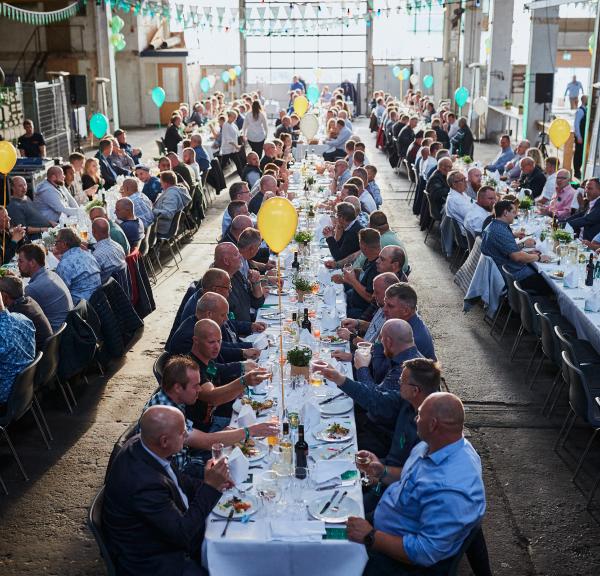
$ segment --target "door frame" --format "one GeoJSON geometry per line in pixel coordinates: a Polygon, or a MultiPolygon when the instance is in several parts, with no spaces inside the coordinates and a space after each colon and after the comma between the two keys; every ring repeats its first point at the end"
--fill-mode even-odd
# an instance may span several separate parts
{"type": "Polygon", "coordinates": [[[158,86],[162,86],[164,89],[163,80],[163,70],[166,68],[177,68],[179,71],[179,90],[180,98],[177,102],[169,101],[169,95],[167,91],[164,104],[160,109],[160,123],[164,125],[168,125],[172,114],[175,110],[179,109],[179,104],[185,101],[183,71],[183,63],[157,63],[157,70],[158,86]]]}

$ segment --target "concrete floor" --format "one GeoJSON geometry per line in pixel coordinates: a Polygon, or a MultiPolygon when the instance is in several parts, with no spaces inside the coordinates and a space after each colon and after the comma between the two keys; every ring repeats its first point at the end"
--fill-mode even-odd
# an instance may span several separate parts
{"type": "MultiPolygon", "coordinates": [[[[481,309],[475,308],[467,314],[462,313],[462,294],[452,281],[446,260],[431,246],[425,244],[414,217],[403,200],[407,182],[394,175],[382,154],[374,148],[362,120],[354,124],[368,145],[368,158],[378,165],[387,215],[407,246],[413,268],[410,281],[418,290],[420,311],[432,331],[448,385],[467,404],[467,434],[482,456],[488,508],[484,526],[494,573],[503,576],[595,576],[600,574],[600,541],[595,516],[585,511],[585,498],[570,479],[577,458],[588,436],[588,430],[578,428],[560,458],[552,449],[567,404],[565,400],[552,421],[538,415],[552,372],[549,367],[532,392],[522,382],[531,348],[526,343],[512,364],[507,360],[516,327],[511,327],[501,344],[491,337],[481,309]]],[[[66,414],[58,398],[45,409],[55,438],[51,451],[46,450],[29,416],[10,431],[29,474],[29,482],[23,482],[3,442],[0,448],[0,472],[9,486],[10,496],[0,496],[0,572],[3,576],[44,574],[67,576],[105,574],[94,541],[85,524],[87,509],[102,480],[113,443],[130,422],[135,421],[156,384],[152,375],[152,363],[160,353],[182,295],[190,281],[199,278],[210,262],[226,198],[221,194],[193,241],[183,248],[184,260],[178,271],[172,266],[161,276],[155,294],[158,310],[147,319],[144,331],[120,365],[104,378],[91,379],[88,389],[75,391],[80,403],[73,417],[66,414]]],[[[142,142],[147,155],[155,156],[154,131],[130,132],[129,139],[136,145],[142,142]]],[[[591,458],[580,477],[586,491],[591,486],[591,473],[599,469],[599,458],[591,458]]],[[[477,145],[476,159],[487,160],[494,154],[494,146],[477,145]]],[[[465,565],[460,574],[471,573],[465,565]]]]}

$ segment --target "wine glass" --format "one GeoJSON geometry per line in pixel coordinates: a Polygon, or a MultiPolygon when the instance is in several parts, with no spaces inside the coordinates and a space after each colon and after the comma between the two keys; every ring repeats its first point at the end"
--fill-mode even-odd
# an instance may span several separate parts
{"type": "Polygon", "coordinates": [[[256,487],[257,494],[261,500],[263,508],[266,514],[266,517],[270,517],[272,512],[281,498],[281,487],[279,481],[279,476],[276,471],[269,470],[264,472],[257,478],[256,487]]]}
{"type": "Polygon", "coordinates": [[[220,443],[214,443],[211,447],[212,457],[215,462],[215,463],[221,459],[224,455],[224,444],[220,443]]]}
{"type": "Polygon", "coordinates": [[[371,483],[368,475],[361,469],[367,466],[371,463],[371,458],[368,456],[361,455],[357,452],[355,455],[355,462],[359,470],[360,476],[360,482],[362,486],[367,486],[371,483]]]}

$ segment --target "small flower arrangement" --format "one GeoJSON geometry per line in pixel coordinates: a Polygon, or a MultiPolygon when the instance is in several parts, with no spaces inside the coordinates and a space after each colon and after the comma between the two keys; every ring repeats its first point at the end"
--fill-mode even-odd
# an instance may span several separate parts
{"type": "Polygon", "coordinates": [[[101,199],[99,198],[95,198],[87,203],[84,208],[87,214],[88,213],[94,208],[97,207],[103,207],[104,205],[101,199]]]}
{"type": "Polygon", "coordinates": [[[503,102],[503,104],[506,109],[510,109],[512,106],[512,100],[508,99],[505,99],[503,102]]]}
{"type": "Polygon", "coordinates": [[[568,243],[572,241],[573,237],[571,233],[563,229],[558,228],[552,232],[552,237],[554,241],[568,243]]]}
{"type": "Polygon", "coordinates": [[[316,181],[315,177],[312,175],[310,175],[306,177],[306,183],[310,186],[314,185],[316,181]]]}
{"type": "Polygon", "coordinates": [[[532,208],[533,204],[533,199],[529,196],[525,195],[522,199],[519,200],[519,209],[526,210],[528,210],[532,208]]]}
{"type": "Polygon", "coordinates": [[[46,249],[50,249],[55,246],[57,236],[59,231],[58,226],[54,228],[50,228],[46,231],[42,233],[41,239],[46,249]]]}
{"type": "Polygon", "coordinates": [[[315,283],[307,279],[300,276],[296,276],[293,280],[293,286],[297,292],[310,293],[313,289],[315,283]]]}
{"type": "Polygon", "coordinates": [[[295,233],[294,240],[299,244],[307,244],[312,240],[313,236],[313,235],[310,231],[306,230],[302,230],[295,233]]]}
{"type": "Polygon", "coordinates": [[[472,157],[468,155],[466,155],[462,157],[463,164],[469,165],[474,162],[473,161],[472,157]]]}
{"type": "Polygon", "coordinates": [[[290,365],[297,367],[308,367],[310,363],[312,356],[312,352],[310,348],[303,346],[297,346],[287,351],[287,360],[290,365]]]}

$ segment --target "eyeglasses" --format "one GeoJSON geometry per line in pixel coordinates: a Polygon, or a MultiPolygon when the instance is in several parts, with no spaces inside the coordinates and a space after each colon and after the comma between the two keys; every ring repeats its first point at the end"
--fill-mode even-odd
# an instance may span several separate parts
{"type": "Polygon", "coordinates": [[[222,289],[231,291],[232,290],[232,286],[231,282],[228,286],[216,285],[215,284],[214,288],[220,288],[222,289]]]}

